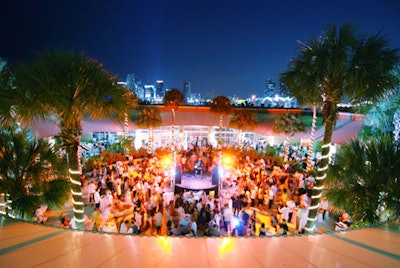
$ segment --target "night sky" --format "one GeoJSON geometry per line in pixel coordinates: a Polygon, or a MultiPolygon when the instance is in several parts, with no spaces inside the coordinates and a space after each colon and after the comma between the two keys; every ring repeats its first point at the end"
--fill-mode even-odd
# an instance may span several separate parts
{"type": "Polygon", "coordinates": [[[194,92],[231,96],[235,94],[241,97],[247,97],[253,94],[262,95],[266,79],[271,78],[276,82],[280,73],[285,71],[291,58],[297,55],[298,41],[306,41],[321,34],[324,26],[330,23],[341,25],[348,21],[358,26],[360,33],[374,34],[380,31],[389,39],[394,47],[400,47],[400,0],[276,0],[233,0],[229,1],[207,0],[167,0],[163,1],[139,0],[80,0],[58,1],[31,0],[27,1],[13,0],[1,5],[0,23],[1,27],[0,58],[4,59],[12,66],[17,62],[30,59],[37,53],[49,47],[59,47],[84,53],[101,61],[108,69],[124,81],[128,72],[138,75],[145,84],[154,84],[156,79],[164,79],[166,87],[182,89],[183,81],[190,81],[194,92]]]}

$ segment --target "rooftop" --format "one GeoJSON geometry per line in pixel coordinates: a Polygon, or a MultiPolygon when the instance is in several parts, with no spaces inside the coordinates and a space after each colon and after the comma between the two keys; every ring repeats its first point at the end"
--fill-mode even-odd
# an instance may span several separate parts
{"type": "Polygon", "coordinates": [[[0,229],[0,263],[5,267],[123,267],[127,266],[146,267],[325,267],[400,267],[400,224],[399,220],[367,228],[350,230],[343,232],[330,232],[319,234],[282,237],[248,238],[193,238],[154,236],[134,236],[102,234],[46,226],[2,218],[0,229]]]}

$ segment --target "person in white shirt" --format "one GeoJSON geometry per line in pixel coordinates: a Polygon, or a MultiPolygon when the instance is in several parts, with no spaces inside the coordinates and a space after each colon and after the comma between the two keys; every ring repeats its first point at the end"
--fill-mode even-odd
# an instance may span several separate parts
{"type": "Polygon", "coordinates": [[[196,236],[197,236],[197,223],[194,221],[192,221],[191,224],[191,230],[193,231],[193,235],[196,236]]]}
{"type": "Polygon", "coordinates": [[[100,189],[97,189],[94,194],[94,202],[96,207],[98,207],[100,204],[101,197],[100,194],[100,189]]]}
{"type": "Polygon", "coordinates": [[[125,220],[125,221],[121,223],[119,233],[122,234],[127,234],[130,227],[129,224],[129,220],[125,220]]]}
{"type": "Polygon", "coordinates": [[[228,234],[230,233],[231,229],[231,222],[233,217],[233,213],[231,207],[230,209],[228,205],[225,205],[225,208],[223,210],[223,215],[224,227],[228,234]]]}
{"type": "Polygon", "coordinates": [[[283,204],[281,208],[280,206],[278,209],[281,214],[281,219],[279,220],[285,220],[287,222],[289,221],[289,217],[290,209],[285,205],[287,204],[283,204]]]}
{"type": "Polygon", "coordinates": [[[111,213],[111,210],[113,202],[113,197],[110,190],[107,190],[106,194],[100,201],[100,212],[102,213],[103,225],[106,224],[107,220],[109,217],[111,213]]]}
{"type": "Polygon", "coordinates": [[[134,214],[134,217],[137,227],[138,225],[139,231],[142,226],[142,216],[139,209],[137,208],[134,214]]]}
{"type": "Polygon", "coordinates": [[[70,224],[69,224],[71,229],[77,229],[76,222],[75,221],[75,217],[73,217],[70,222],[70,224]]]}
{"type": "Polygon", "coordinates": [[[184,209],[183,206],[179,206],[177,210],[179,219],[179,221],[183,220],[185,218],[186,214],[184,209]]]}
{"type": "Polygon", "coordinates": [[[304,233],[306,225],[307,225],[307,221],[309,210],[309,198],[307,194],[305,193],[300,196],[299,215],[299,233],[304,233]]]}
{"type": "Polygon", "coordinates": [[[89,202],[91,203],[95,201],[94,199],[94,195],[96,191],[96,186],[92,180],[88,185],[87,187],[89,196],[89,202]]]}
{"type": "Polygon", "coordinates": [[[275,196],[273,187],[271,186],[269,189],[268,193],[269,201],[269,209],[271,209],[274,201],[274,196],[275,196]]]}

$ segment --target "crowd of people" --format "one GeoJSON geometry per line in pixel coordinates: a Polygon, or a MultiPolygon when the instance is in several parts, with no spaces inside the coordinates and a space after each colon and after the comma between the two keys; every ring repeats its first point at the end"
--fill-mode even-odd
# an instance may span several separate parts
{"type": "MultiPolygon", "coordinates": [[[[87,199],[87,205],[94,208],[93,214],[85,216],[85,229],[102,232],[128,234],[137,234],[183,236],[258,236],[287,234],[290,226],[293,232],[303,233],[306,226],[312,191],[316,179],[304,169],[294,171],[289,164],[278,166],[266,157],[240,159],[223,174],[221,188],[218,194],[212,191],[208,193],[203,190],[195,191],[191,190],[175,193],[171,183],[171,174],[166,172],[160,160],[153,156],[152,158],[119,162],[114,165],[105,167],[100,170],[94,169],[92,173],[82,177],[84,195],[87,199]],[[261,222],[257,219],[257,215],[263,214],[267,220],[261,222]]],[[[204,165],[205,172],[210,172],[212,164],[218,162],[218,156],[212,154],[209,146],[202,146],[198,148],[193,147],[176,157],[177,164],[181,165],[183,172],[194,172],[196,164],[200,159],[204,165]]],[[[323,221],[327,214],[329,205],[326,199],[321,202],[321,215],[323,221]]],[[[74,229],[75,224],[65,219],[65,213],[61,219],[74,229]]],[[[297,151],[298,162],[306,157],[297,151]]]]}

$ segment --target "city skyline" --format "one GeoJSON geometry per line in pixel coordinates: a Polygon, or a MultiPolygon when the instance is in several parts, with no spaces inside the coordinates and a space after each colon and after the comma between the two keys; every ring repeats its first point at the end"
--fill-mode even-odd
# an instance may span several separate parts
{"type": "Polygon", "coordinates": [[[400,35],[397,29],[400,24],[400,3],[396,1],[325,1],[286,1],[277,3],[265,1],[184,1],[180,0],[158,1],[123,1],[107,2],[74,0],[62,3],[42,0],[32,2],[19,0],[4,3],[4,15],[0,18],[0,22],[3,26],[2,37],[5,42],[0,43],[0,56],[12,65],[20,61],[29,59],[36,53],[50,47],[60,47],[78,52],[83,51],[89,56],[96,58],[123,82],[128,74],[138,75],[144,83],[154,84],[156,80],[163,80],[166,88],[177,88],[183,91],[184,81],[190,81],[192,92],[207,94],[247,97],[253,95],[262,95],[265,87],[265,83],[269,78],[278,85],[279,74],[285,71],[291,59],[297,56],[298,42],[307,40],[322,33],[325,26],[333,22],[340,26],[347,21],[359,27],[359,33],[374,34],[379,32],[390,41],[393,47],[400,47],[400,35]]]}

